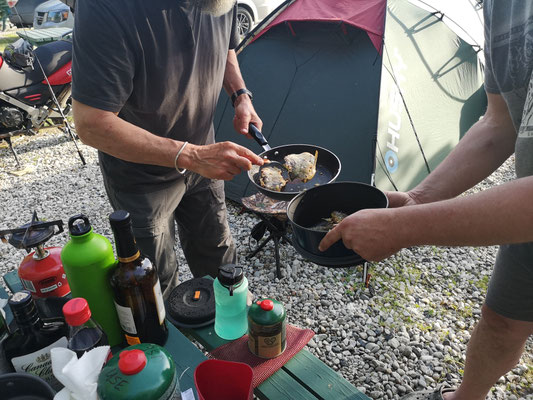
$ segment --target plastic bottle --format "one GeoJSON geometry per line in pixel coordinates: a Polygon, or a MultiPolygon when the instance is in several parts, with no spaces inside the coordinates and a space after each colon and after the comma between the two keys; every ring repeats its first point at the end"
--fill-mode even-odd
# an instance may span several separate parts
{"type": "Polygon", "coordinates": [[[114,346],[123,343],[123,335],[114,304],[113,293],[109,280],[110,276],[116,265],[113,249],[108,239],[101,235],[94,233],[88,218],[81,214],[69,218],[68,226],[71,239],[64,247],[61,253],[61,259],[70,286],[72,297],[81,297],[87,300],[94,319],[102,328],[106,334],[110,345],[114,346]]]}
{"type": "Polygon", "coordinates": [[[79,359],[86,352],[96,347],[108,344],[108,340],[106,335],[98,324],[91,317],[91,312],[87,301],[83,298],[75,298],[68,301],[62,308],[66,323],[69,325],[68,343],[67,347],[76,353],[79,359]]]}
{"type": "Polygon", "coordinates": [[[232,264],[227,264],[219,268],[217,277],[214,281],[215,305],[216,309],[215,314],[215,324],[214,328],[217,335],[226,340],[233,340],[238,338],[245,334],[248,328],[247,315],[247,305],[248,283],[247,279],[243,274],[243,268],[232,264]]]}

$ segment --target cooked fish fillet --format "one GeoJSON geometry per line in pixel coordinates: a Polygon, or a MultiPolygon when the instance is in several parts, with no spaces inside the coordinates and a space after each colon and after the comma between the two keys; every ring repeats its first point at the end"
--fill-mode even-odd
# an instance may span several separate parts
{"type": "Polygon", "coordinates": [[[308,152],[304,152],[299,154],[289,154],[284,157],[284,164],[287,169],[290,173],[292,179],[299,179],[305,182],[311,180],[314,176],[316,172],[316,156],[308,152]]]}
{"type": "Polygon", "coordinates": [[[324,232],[328,232],[341,222],[345,218],[349,215],[342,212],[336,211],[332,211],[329,218],[323,218],[323,220],[317,224],[311,227],[310,229],[324,232]]]}
{"type": "Polygon", "coordinates": [[[284,187],[288,181],[284,179],[282,172],[279,168],[275,167],[268,167],[268,166],[261,169],[260,174],[259,180],[261,186],[267,189],[280,192],[284,187]]]}

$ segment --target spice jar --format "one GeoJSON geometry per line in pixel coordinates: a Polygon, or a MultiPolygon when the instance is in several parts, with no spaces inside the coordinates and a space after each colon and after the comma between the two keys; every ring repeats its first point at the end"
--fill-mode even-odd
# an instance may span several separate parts
{"type": "Polygon", "coordinates": [[[251,352],[261,358],[274,358],[282,354],[286,347],[286,314],[284,306],[278,301],[271,299],[264,299],[252,304],[248,312],[248,346],[251,352]]]}

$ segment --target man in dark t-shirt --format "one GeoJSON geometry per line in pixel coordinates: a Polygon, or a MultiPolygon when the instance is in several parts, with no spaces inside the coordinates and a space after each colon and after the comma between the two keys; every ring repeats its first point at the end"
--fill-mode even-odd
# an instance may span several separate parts
{"type": "Polygon", "coordinates": [[[73,70],[73,109],[78,134],[85,143],[97,148],[106,191],[114,209],[125,209],[131,213],[135,235],[141,250],[156,262],[165,296],[178,283],[176,255],[174,249],[176,220],[181,244],[193,276],[215,275],[219,265],[236,261],[235,247],[228,227],[222,180],[227,180],[256,164],[262,164],[262,160],[250,150],[231,142],[215,143],[213,123],[214,111],[222,86],[231,97],[235,108],[234,128],[246,136],[249,122],[261,127],[262,123],[255,111],[241,75],[234,50],[238,41],[235,0],[160,0],[153,2],[138,0],[77,0],[75,16],[73,70]]]}

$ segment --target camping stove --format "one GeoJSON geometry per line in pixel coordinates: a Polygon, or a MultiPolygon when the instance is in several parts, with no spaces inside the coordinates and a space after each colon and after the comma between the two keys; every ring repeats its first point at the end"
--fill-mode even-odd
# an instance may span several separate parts
{"type": "Polygon", "coordinates": [[[59,220],[48,222],[39,221],[36,213],[34,211],[31,222],[15,229],[5,230],[0,230],[0,239],[5,243],[7,242],[18,249],[24,249],[29,253],[23,260],[18,269],[18,275],[25,289],[29,290],[33,297],[40,298],[56,296],[61,297],[69,294],[70,290],[62,264],[60,257],[61,247],[44,247],[44,243],[49,240],[52,236],[63,232],[63,222],[59,220]],[[4,236],[11,235],[7,241],[4,236]],[[31,248],[35,248],[34,252],[30,253],[31,248]]]}

